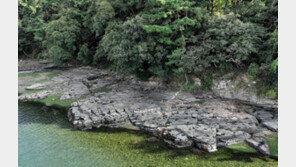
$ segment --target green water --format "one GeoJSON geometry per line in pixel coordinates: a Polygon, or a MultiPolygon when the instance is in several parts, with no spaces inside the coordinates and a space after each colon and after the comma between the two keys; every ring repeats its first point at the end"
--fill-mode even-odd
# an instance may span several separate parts
{"type": "Polygon", "coordinates": [[[18,120],[19,120],[18,133],[18,142],[19,140],[18,150],[19,166],[22,167],[26,166],[31,167],[56,167],[91,167],[95,166],[102,167],[109,166],[113,167],[122,166],[197,166],[221,167],[240,166],[277,166],[277,161],[268,157],[260,155],[256,153],[242,153],[238,151],[229,149],[221,149],[217,152],[213,153],[206,153],[191,149],[174,149],[169,147],[161,141],[149,143],[147,140],[149,136],[138,131],[118,129],[100,129],[89,131],[83,131],[75,130],[67,120],[66,111],[62,111],[46,108],[40,105],[36,105],[19,103],[18,120]]]}
{"type": "Polygon", "coordinates": [[[103,148],[96,147],[96,142],[100,142],[98,138],[99,134],[92,133],[88,133],[85,131],[74,130],[67,120],[65,112],[61,111],[45,109],[39,109],[43,107],[37,105],[21,104],[19,107],[18,115],[19,121],[18,131],[19,141],[19,166],[95,166],[99,164],[101,166],[116,166],[120,162],[115,158],[110,158],[110,155],[106,154],[103,148]]]}

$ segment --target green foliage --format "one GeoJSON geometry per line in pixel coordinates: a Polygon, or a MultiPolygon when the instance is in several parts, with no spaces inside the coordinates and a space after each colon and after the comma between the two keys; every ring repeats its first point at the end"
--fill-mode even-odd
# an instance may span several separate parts
{"type": "MultiPolygon", "coordinates": [[[[253,80],[263,80],[269,91],[277,87],[278,27],[277,11],[278,13],[277,1],[263,0],[208,0],[204,1],[186,0],[133,0],[129,1],[123,0],[62,0],[58,2],[51,0],[19,0],[18,6],[19,12],[19,53],[28,57],[37,55],[38,59],[51,58],[56,64],[71,63],[91,64],[108,66],[117,72],[134,74],[143,79],[153,76],[161,77],[165,82],[175,78],[187,78],[187,76],[201,74],[208,75],[207,71],[245,70],[253,80]],[[178,75],[183,77],[174,77],[178,75]]],[[[210,89],[210,82],[206,81],[205,88],[210,89]]]]}
{"type": "Polygon", "coordinates": [[[277,88],[278,84],[278,58],[274,60],[270,63],[262,64],[260,68],[261,68],[262,72],[263,78],[262,78],[265,84],[266,84],[270,87],[275,88],[277,88]]]}
{"type": "Polygon", "coordinates": [[[43,48],[42,43],[45,37],[45,30],[47,26],[53,15],[57,13],[60,8],[53,0],[18,0],[18,33],[19,37],[18,44],[18,48],[20,57],[24,56],[28,57],[35,56],[37,52],[42,52],[43,48]]]}
{"type": "Polygon", "coordinates": [[[87,65],[91,63],[92,59],[90,52],[89,48],[88,50],[88,46],[87,44],[83,44],[80,49],[78,54],[77,59],[83,63],[81,64],[87,65]]]}
{"type": "Polygon", "coordinates": [[[81,29],[80,28],[80,24],[75,18],[77,15],[75,11],[71,10],[65,10],[60,18],[51,22],[49,26],[46,29],[46,35],[45,39],[44,44],[48,50],[50,56],[56,64],[62,64],[71,60],[73,57],[77,49],[77,41],[79,38],[80,33],[81,29]]]}
{"type": "Polygon", "coordinates": [[[136,74],[138,77],[146,78],[153,74],[158,75],[165,75],[163,71],[162,65],[161,61],[162,61],[163,50],[161,46],[157,46],[156,43],[152,37],[148,36],[141,26],[145,21],[144,17],[137,16],[134,18],[126,21],[120,25],[116,22],[112,22],[108,24],[105,35],[103,37],[96,54],[95,60],[97,61],[104,56],[108,61],[112,62],[115,70],[119,72],[130,73],[136,74]]]}
{"type": "Polygon", "coordinates": [[[109,57],[109,55],[113,54],[115,47],[119,45],[119,42],[121,38],[121,33],[120,35],[121,30],[122,30],[120,25],[123,23],[118,21],[112,21],[114,22],[110,22],[106,28],[105,33],[97,48],[94,58],[94,63],[97,64],[101,60],[104,58],[109,57]]]}
{"type": "Polygon", "coordinates": [[[212,89],[211,88],[213,85],[213,80],[212,76],[208,75],[209,76],[206,76],[202,78],[201,79],[202,87],[206,90],[212,89]]]}
{"type": "Polygon", "coordinates": [[[45,53],[42,53],[42,52],[38,54],[37,57],[38,60],[42,60],[46,59],[45,53]]]}
{"type": "Polygon", "coordinates": [[[194,90],[198,88],[199,86],[194,84],[190,84],[188,85],[184,85],[184,88],[187,90],[194,90]]]}
{"type": "Polygon", "coordinates": [[[278,95],[277,91],[273,90],[269,90],[266,92],[266,96],[270,98],[274,99],[278,97],[278,95]]]}
{"type": "Polygon", "coordinates": [[[70,60],[71,60],[72,56],[71,57],[71,53],[67,52],[67,51],[60,47],[55,45],[56,46],[52,46],[49,50],[49,52],[48,50],[50,57],[51,55],[51,58],[56,64],[61,65],[66,62],[70,60]]]}
{"type": "Polygon", "coordinates": [[[211,16],[207,16],[208,18],[202,25],[204,28],[202,32],[192,37],[197,43],[193,46],[188,48],[187,52],[184,56],[183,61],[181,59],[181,64],[186,68],[188,72],[197,72],[205,69],[211,67],[217,67],[222,64],[229,63],[233,64],[237,66],[241,66],[248,62],[251,58],[252,54],[258,53],[258,46],[260,43],[260,36],[263,30],[251,23],[244,23],[231,14],[232,15],[211,16]]]}
{"type": "MultiPolygon", "coordinates": [[[[199,27],[199,24],[201,9],[195,6],[195,1],[176,0],[170,1],[172,0],[152,1],[152,0],[147,3],[151,7],[144,11],[143,16],[147,20],[146,24],[142,26],[144,30],[149,34],[147,35],[154,37],[157,42],[157,45],[162,47],[168,54],[164,54],[161,56],[165,61],[163,66],[166,68],[165,72],[168,73],[176,72],[179,74],[184,74],[184,69],[180,66],[180,62],[186,50],[186,45],[190,42],[190,38],[194,30],[199,27]]],[[[166,73],[162,78],[169,76],[166,73]]]]}
{"type": "Polygon", "coordinates": [[[251,63],[249,67],[248,66],[248,70],[247,73],[249,78],[253,80],[257,77],[259,73],[260,73],[258,64],[254,63],[251,63]]]}
{"type": "Polygon", "coordinates": [[[92,3],[87,11],[87,15],[84,18],[84,26],[90,29],[92,33],[93,32],[94,32],[96,37],[101,36],[103,33],[106,27],[108,21],[109,21],[115,16],[115,12],[114,9],[111,4],[107,1],[96,0],[92,2],[92,3]]]}

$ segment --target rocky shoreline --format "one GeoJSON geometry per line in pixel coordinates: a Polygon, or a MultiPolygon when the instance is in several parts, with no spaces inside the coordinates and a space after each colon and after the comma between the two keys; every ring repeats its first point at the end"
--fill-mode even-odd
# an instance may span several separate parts
{"type": "MultiPolygon", "coordinates": [[[[201,93],[194,94],[172,88],[155,81],[139,81],[133,77],[120,75],[110,72],[89,67],[78,67],[65,70],[56,70],[39,72],[37,78],[30,75],[19,77],[19,101],[37,101],[48,98],[51,95],[59,95],[59,101],[74,100],[68,112],[68,120],[78,129],[85,130],[94,128],[105,127],[115,128],[122,127],[131,128],[136,128],[157,137],[173,147],[181,148],[188,147],[195,147],[210,152],[216,151],[217,148],[239,143],[246,142],[261,153],[266,155],[270,154],[268,145],[264,136],[264,132],[268,129],[272,131],[277,131],[277,113],[268,111],[264,109],[238,103],[234,101],[205,96],[201,93]]],[[[47,63],[40,65],[31,66],[36,68],[26,68],[26,63],[19,63],[19,74],[29,74],[55,67],[47,63]]]]}

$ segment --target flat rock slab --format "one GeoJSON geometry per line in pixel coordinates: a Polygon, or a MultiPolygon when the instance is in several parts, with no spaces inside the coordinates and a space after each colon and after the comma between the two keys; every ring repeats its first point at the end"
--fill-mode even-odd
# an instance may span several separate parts
{"type": "Polygon", "coordinates": [[[273,119],[273,115],[269,112],[264,110],[258,110],[260,111],[256,111],[255,114],[256,117],[259,121],[264,122],[268,121],[273,119]]]}
{"type": "Polygon", "coordinates": [[[264,139],[264,141],[259,141],[259,142],[255,140],[251,139],[246,139],[246,143],[252,147],[256,148],[256,150],[265,155],[269,155],[270,153],[270,151],[267,143],[264,139]]]}
{"type": "MultiPolygon", "coordinates": [[[[248,139],[251,139],[257,142],[264,142],[265,138],[254,138],[253,135],[261,132],[257,118],[247,113],[241,113],[232,105],[226,102],[216,104],[211,101],[207,101],[201,102],[192,95],[184,92],[163,90],[160,86],[154,86],[148,87],[139,82],[136,83],[127,81],[112,86],[112,91],[108,92],[99,92],[88,98],[72,103],[71,107],[68,112],[68,116],[69,120],[76,128],[84,130],[101,127],[110,127],[112,128],[123,127],[127,124],[131,124],[139,129],[156,137],[157,137],[173,147],[180,148],[189,147],[193,146],[206,151],[211,152],[216,151],[217,147],[221,147],[242,142],[248,139]]],[[[84,80],[90,87],[99,83],[99,77],[92,76],[84,80]]],[[[253,147],[267,154],[269,153],[262,151],[262,145],[258,145],[254,144],[253,147]]],[[[266,149],[268,150],[268,145],[265,145],[266,149]]]]}
{"type": "Polygon", "coordinates": [[[41,71],[41,70],[54,68],[57,66],[55,65],[51,62],[47,61],[38,61],[29,59],[27,60],[19,60],[18,63],[18,70],[21,71],[41,71]]]}
{"type": "Polygon", "coordinates": [[[34,84],[25,88],[28,90],[40,90],[46,88],[46,84],[38,83],[39,84],[34,84]]]}
{"type": "Polygon", "coordinates": [[[263,125],[275,130],[275,123],[270,121],[275,120],[273,115],[265,111],[256,111],[251,114],[244,112],[232,102],[219,99],[198,99],[192,94],[167,88],[166,86],[158,82],[152,81],[145,82],[136,80],[133,77],[118,75],[114,73],[96,69],[89,67],[82,67],[59,71],[55,71],[54,77],[47,77],[51,72],[41,73],[36,77],[25,77],[19,78],[19,89],[22,94],[18,97],[19,101],[37,101],[45,98],[51,95],[61,95],[59,100],[80,99],[72,104],[68,112],[68,120],[77,128],[83,130],[102,127],[118,128],[119,127],[138,129],[150,134],[162,140],[173,147],[179,148],[190,147],[194,147],[211,152],[216,151],[218,147],[222,147],[246,141],[255,141],[251,146],[264,154],[268,154],[268,146],[265,142],[265,138],[261,136],[262,130],[259,122],[266,123],[263,125]],[[37,90],[42,90],[34,93],[26,93],[24,89],[37,90]],[[39,80],[46,80],[45,83],[35,84],[39,80]]]}
{"type": "Polygon", "coordinates": [[[262,125],[269,129],[270,130],[276,132],[278,131],[278,121],[276,120],[270,120],[272,121],[267,121],[262,123],[262,125]]]}
{"type": "Polygon", "coordinates": [[[19,96],[18,95],[18,100],[24,102],[33,101],[40,100],[44,99],[52,93],[52,91],[50,90],[46,90],[44,91],[33,93],[23,94],[19,96]]]}

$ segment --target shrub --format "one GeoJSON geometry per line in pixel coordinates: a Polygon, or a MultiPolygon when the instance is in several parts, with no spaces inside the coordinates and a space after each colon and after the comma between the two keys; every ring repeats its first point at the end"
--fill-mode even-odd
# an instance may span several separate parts
{"type": "Polygon", "coordinates": [[[55,45],[56,46],[52,46],[49,50],[49,55],[50,55],[52,60],[57,64],[60,65],[64,64],[64,63],[69,61],[72,57],[71,53],[67,52],[67,51],[60,47],[55,45]]]}
{"type": "Polygon", "coordinates": [[[261,35],[264,31],[263,29],[251,23],[244,23],[235,17],[234,15],[230,14],[231,15],[211,16],[207,16],[206,21],[202,23],[203,28],[204,27],[203,31],[199,32],[198,35],[191,37],[196,39],[196,43],[192,46],[188,47],[186,52],[183,57],[180,63],[184,69],[189,72],[196,72],[212,67],[217,67],[221,65],[221,64],[230,63],[236,66],[242,66],[250,61],[252,57],[251,56],[257,53],[261,40],[261,35]]]}
{"type": "Polygon", "coordinates": [[[253,80],[257,77],[260,72],[259,69],[260,71],[258,64],[254,63],[251,63],[249,67],[248,66],[248,70],[247,73],[249,78],[253,80]]]}
{"type": "Polygon", "coordinates": [[[265,82],[264,83],[270,87],[277,87],[278,85],[278,58],[274,60],[273,59],[272,63],[268,64],[263,64],[261,67],[263,78],[261,79],[265,82]]]}
{"type": "Polygon", "coordinates": [[[83,44],[80,49],[78,54],[77,59],[82,62],[83,65],[87,65],[91,63],[92,61],[92,54],[91,56],[90,51],[88,47],[88,44],[83,44]]]}
{"type": "Polygon", "coordinates": [[[273,98],[274,99],[278,97],[278,95],[277,90],[269,90],[268,92],[267,90],[266,96],[270,98],[273,98]]]}
{"type": "Polygon", "coordinates": [[[203,76],[201,79],[202,87],[206,90],[212,89],[211,88],[213,85],[213,80],[212,76],[208,75],[209,76],[203,76]]]}
{"type": "Polygon", "coordinates": [[[165,75],[164,70],[162,67],[162,62],[163,56],[165,52],[161,46],[157,46],[155,41],[152,37],[148,36],[141,26],[145,21],[142,17],[136,16],[135,18],[128,20],[122,24],[110,23],[107,29],[106,33],[103,37],[96,55],[96,61],[101,57],[98,55],[106,55],[107,60],[113,62],[114,69],[119,72],[130,73],[135,74],[141,78],[146,78],[153,74],[163,77],[162,75],[165,75]]]}
{"type": "Polygon", "coordinates": [[[96,0],[94,1],[93,1],[87,12],[87,14],[84,19],[84,26],[89,28],[94,34],[95,32],[96,37],[101,36],[105,30],[108,21],[109,21],[115,16],[115,12],[114,9],[111,4],[107,1],[96,0]]]}
{"type": "MultiPolygon", "coordinates": [[[[61,6],[54,3],[54,0],[29,0],[23,1],[25,0],[19,0],[18,3],[18,46],[19,54],[21,57],[24,53],[26,56],[30,56],[29,54],[41,52],[45,49],[42,44],[45,39],[45,30],[52,18],[54,14],[57,14],[61,6]]],[[[34,54],[31,56],[35,56],[34,54]]]]}
{"type": "Polygon", "coordinates": [[[63,15],[57,20],[52,21],[48,27],[46,29],[46,37],[44,43],[44,44],[49,51],[49,54],[53,59],[56,64],[61,64],[66,62],[73,58],[77,50],[77,41],[79,40],[80,32],[81,31],[79,22],[75,19],[74,20],[75,14],[76,13],[72,10],[68,9],[69,10],[64,11],[63,15]],[[58,49],[55,52],[54,49],[58,49]],[[54,55],[54,54],[58,54],[59,55],[54,55]],[[66,57],[61,57],[64,56],[66,57]]]}

